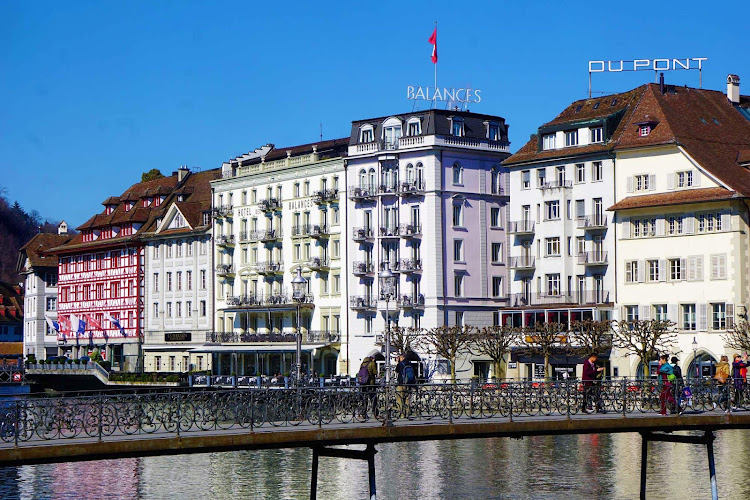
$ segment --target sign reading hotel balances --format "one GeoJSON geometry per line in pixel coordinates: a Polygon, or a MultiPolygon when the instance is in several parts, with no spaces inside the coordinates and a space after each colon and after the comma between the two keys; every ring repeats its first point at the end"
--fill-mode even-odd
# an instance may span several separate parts
{"type": "Polygon", "coordinates": [[[702,62],[708,60],[704,56],[697,58],[647,59],[605,61],[601,60],[594,60],[588,61],[589,67],[589,73],[606,72],[641,71],[642,70],[663,71],[676,70],[702,70],[702,62]]]}
{"type": "Polygon", "coordinates": [[[464,103],[477,103],[481,102],[481,89],[459,88],[460,89],[449,88],[423,87],[416,87],[411,85],[407,87],[407,99],[412,100],[443,101],[448,101],[464,103]]]}

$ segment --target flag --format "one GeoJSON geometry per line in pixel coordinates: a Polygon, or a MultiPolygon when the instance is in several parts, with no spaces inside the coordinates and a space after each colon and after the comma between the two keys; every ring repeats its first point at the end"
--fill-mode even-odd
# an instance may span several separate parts
{"type": "Polygon", "coordinates": [[[429,43],[433,45],[433,48],[431,57],[431,61],[436,64],[438,60],[437,47],[437,27],[435,27],[433,32],[429,39],[429,43]]]}
{"type": "Polygon", "coordinates": [[[55,331],[59,333],[60,329],[60,327],[59,323],[46,316],[45,315],[45,319],[50,329],[55,331]]]}
{"type": "Polygon", "coordinates": [[[65,343],[67,342],[66,335],[70,333],[70,326],[69,319],[64,316],[59,316],[58,321],[59,333],[62,337],[63,342],[65,343]]]}
{"type": "Polygon", "coordinates": [[[103,330],[102,326],[100,322],[96,320],[94,316],[90,314],[87,314],[86,317],[90,326],[90,330],[103,330]]]}
{"type": "Polygon", "coordinates": [[[85,333],[86,329],[86,323],[81,319],[74,314],[70,314],[70,326],[71,332],[75,332],[77,336],[85,333]]]}
{"type": "Polygon", "coordinates": [[[125,330],[121,325],[118,319],[113,316],[112,314],[108,314],[108,319],[111,324],[120,331],[120,333],[124,336],[126,336],[125,330]]]}

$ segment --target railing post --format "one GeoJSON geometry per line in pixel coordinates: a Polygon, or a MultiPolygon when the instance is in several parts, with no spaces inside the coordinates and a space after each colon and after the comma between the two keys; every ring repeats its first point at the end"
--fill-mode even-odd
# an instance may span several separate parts
{"type": "Polygon", "coordinates": [[[250,427],[251,433],[254,432],[254,399],[255,393],[251,389],[250,400],[250,427]]]}
{"type": "Polygon", "coordinates": [[[515,382],[510,381],[508,387],[509,385],[509,395],[510,393],[509,402],[509,421],[512,422],[513,420],[513,383],[515,382]]]}
{"type": "Polygon", "coordinates": [[[16,400],[15,405],[15,414],[14,445],[17,449],[18,445],[20,428],[20,400],[16,400]]]}
{"type": "Polygon", "coordinates": [[[570,383],[567,379],[565,382],[566,388],[566,405],[567,419],[571,419],[571,413],[570,408],[571,404],[570,395],[570,383]]]}
{"type": "Polygon", "coordinates": [[[101,442],[102,440],[102,436],[103,428],[102,430],[103,422],[102,424],[103,416],[103,398],[100,394],[98,397],[98,441],[101,442]]]}
{"type": "Polygon", "coordinates": [[[176,416],[177,416],[176,429],[177,436],[180,437],[181,429],[180,430],[181,412],[181,396],[179,392],[175,394],[177,399],[176,416]]]}
{"type": "Polygon", "coordinates": [[[453,403],[454,401],[453,392],[455,388],[455,383],[450,384],[449,395],[449,423],[453,425],[453,403]]]}
{"type": "Polygon", "coordinates": [[[623,413],[623,417],[627,417],[627,379],[623,377],[621,384],[622,384],[622,392],[623,396],[622,397],[623,413]]]}
{"type": "Polygon", "coordinates": [[[318,389],[318,403],[317,407],[318,417],[318,425],[319,429],[322,428],[322,415],[321,411],[322,407],[322,403],[321,399],[322,389],[318,389]]]}

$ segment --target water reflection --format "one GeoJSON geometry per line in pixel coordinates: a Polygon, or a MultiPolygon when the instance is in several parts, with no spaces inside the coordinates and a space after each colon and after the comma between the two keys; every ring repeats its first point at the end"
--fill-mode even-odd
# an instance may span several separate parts
{"type": "MultiPolygon", "coordinates": [[[[639,495],[640,439],[636,434],[616,435],[548,436],[520,440],[494,439],[391,444],[378,446],[376,458],[377,485],[380,498],[398,499],[415,497],[437,499],[476,498],[635,498],[639,495]]],[[[87,462],[0,469],[0,498],[7,499],[137,498],[142,499],[182,498],[252,498],[285,499],[308,498],[312,454],[308,449],[218,453],[87,462]]],[[[700,499],[710,497],[705,447],[670,443],[651,443],[649,454],[649,496],[700,499]]],[[[746,431],[721,431],[715,444],[720,496],[724,498],[747,498],[750,481],[750,434],[746,431]]],[[[332,499],[367,498],[367,470],[364,462],[322,457],[320,463],[319,498],[332,499]]]]}

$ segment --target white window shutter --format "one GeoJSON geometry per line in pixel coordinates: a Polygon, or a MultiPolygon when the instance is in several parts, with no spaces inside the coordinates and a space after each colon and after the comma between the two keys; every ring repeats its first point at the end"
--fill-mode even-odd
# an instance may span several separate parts
{"type": "Polygon", "coordinates": [[[694,256],[689,256],[688,258],[687,275],[687,279],[688,281],[692,281],[696,279],[695,266],[696,262],[696,257],[694,256]]]}
{"type": "Polygon", "coordinates": [[[726,254],[721,254],[717,256],[718,258],[718,275],[717,279],[726,279],[727,275],[726,254]]]}
{"type": "Polygon", "coordinates": [[[721,223],[722,231],[729,231],[732,229],[730,228],[731,222],[731,214],[728,212],[722,212],[721,215],[721,223]]]}
{"type": "Polygon", "coordinates": [[[705,303],[698,303],[698,322],[697,329],[700,331],[707,331],[707,313],[708,305],[705,303]]]}
{"type": "Polygon", "coordinates": [[[665,220],[663,217],[659,217],[656,221],[656,236],[664,236],[665,234],[665,220]]]}
{"type": "Polygon", "coordinates": [[[626,239],[630,238],[631,226],[631,222],[630,218],[624,218],[621,225],[622,227],[622,239],[626,239]]]}
{"type": "Polygon", "coordinates": [[[694,230],[695,222],[694,215],[693,213],[689,213],[685,215],[684,222],[684,230],[685,234],[694,234],[694,230]]]}
{"type": "Polygon", "coordinates": [[[727,330],[734,329],[734,304],[730,303],[725,303],[726,319],[726,326],[727,330]]]}
{"type": "Polygon", "coordinates": [[[644,320],[649,320],[651,319],[650,310],[650,305],[640,305],[639,318],[639,319],[644,320]]]}
{"type": "Polygon", "coordinates": [[[643,260],[639,260],[638,263],[638,282],[644,282],[645,280],[645,261],[643,260]]]}
{"type": "Polygon", "coordinates": [[[686,279],[687,275],[686,271],[687,267],[687,259],[680,259],[681,279],[684,280],[686,279]]]}
{"type": "Polygon", "coordinates": [[[718,255],[711,255],[710,257],[711,275],[711,280],[715,280],[718,279],[718,255]]]}
{"type": "Polygon", "coordinates": [[[667,275],[667,267],[666,260],[662,259],[659,262],[658,266],[659,266],[658,270],[659,276],[658,274],[659,280],[659,281],[663,282],[666,281],[667,275]]]}
{"type": "Polygon", "coordinates": [[[704,281],[703,256],[695,256],[695,275],[694,279],[698,281],[704,281]]]}
{"type": "Polygon", "coordinates": [[[693,186],[696,187],[700,187],[701,183],[701,175],[699,170],[694,170],[693,173],[693,186]]]}
{"type": "Polygon", "coordinates": [[[627,176],[627,191],[628,193],[632,193],[633,191],[633,176],[629,176],[628,178],[627,176]]]}
{"type": "Polygon", "coordinates": [[[653,174],[650,174],[649,177],[649,190],[652,191],[656,189],[655,184],[655,177],[657,177],[653,174]]]}
{"type": "Polygon", "coordinates": [[[678,310],[678,305],[676,304],[668,304],[667,309],[667,315],[669,320],[675,322],[675,323],[679,323],[678,310]]]}
{"type": "Polygon", "coordinates": [[[675,174],[673,173],[668,173],[667,176],[667,189],[672,191],[675,187],[675,174]]]}

